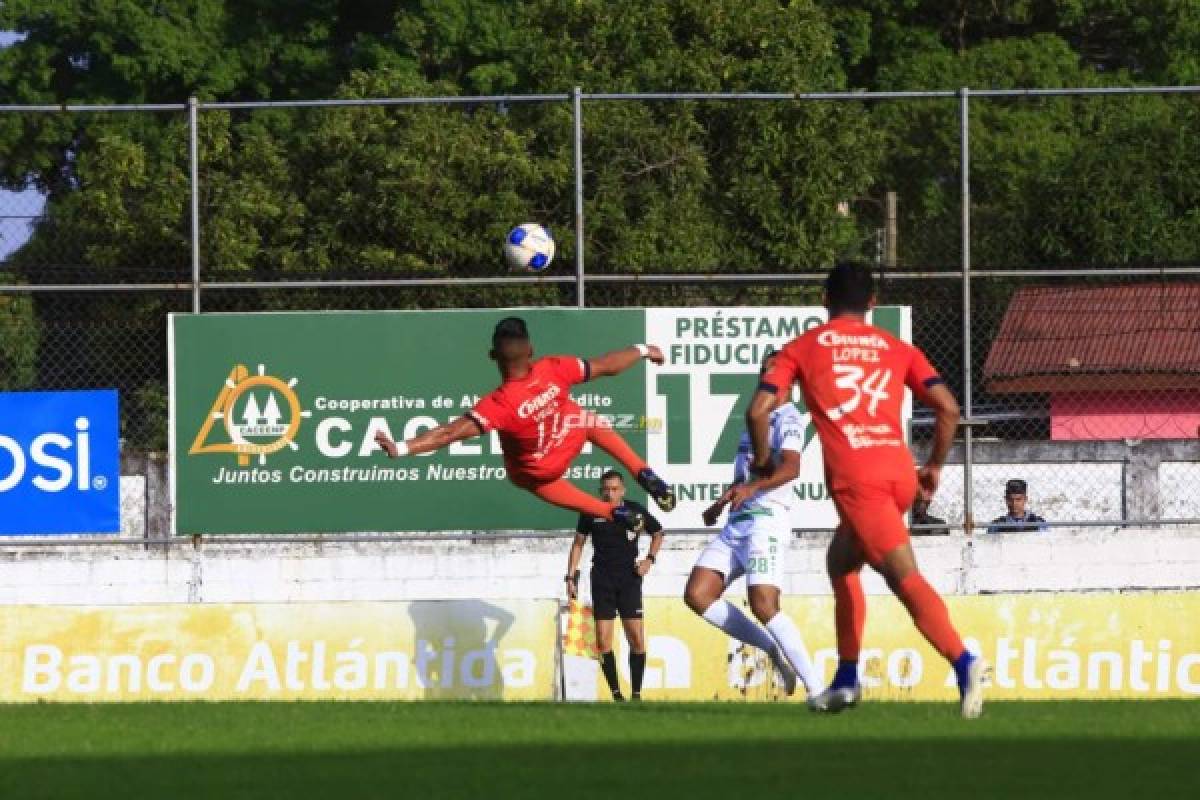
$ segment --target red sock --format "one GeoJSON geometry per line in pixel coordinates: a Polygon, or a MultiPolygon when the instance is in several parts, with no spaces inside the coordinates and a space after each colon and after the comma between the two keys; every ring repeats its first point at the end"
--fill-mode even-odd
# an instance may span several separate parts
{"type": "Polygon", "coordinates": [[[950,619],[947,608],[943,600],[918,571],[914,570],[899,582],[896,593],[908,610],[916,626],[934,648],[948,661],[953,662],[964,652],[964,646],[950,619]]]}
{"type": "Polygon", "coordinates": [[[835,600],[835,619],[839,659],[843,661],[857,661],[860,653],[866,614],[866,602],[858,570],[831,578],[835,600]]]}
{"type": "Polygon", "coordinates": [[[613,505],[585,492],[564,479],[560,479],[546,484],[541,484],[533,487],[529,490],[543,500],[554,505],[595,517],[599,517],[611,520],[613,505]]]}
{"type": "Polygon", "coordinates": [[[637,455],[623,438],[609,426],[597,423],[588,428],[587,432],[588,440],[618,460],[631,474],[635,479],[642,470],[648,467],[647,463],[637,455]]]}

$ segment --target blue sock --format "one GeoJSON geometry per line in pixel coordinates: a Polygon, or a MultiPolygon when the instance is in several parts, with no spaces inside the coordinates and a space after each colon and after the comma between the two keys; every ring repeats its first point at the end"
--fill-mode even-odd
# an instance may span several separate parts
{"type": "Polygon", "coordinates": [[[966,686],[968,678],[968,670],[969,666],[975,658],[970,652],[964,649],[963,653],[952,663],[954,668],[959,689],[962,691],[966,686]]]}
{"type": "Polygon", "coordinates": [[[840,660],[832,682],[830,688],[853,688],[858,685],[858,664],[857,660],[840,660]]]}

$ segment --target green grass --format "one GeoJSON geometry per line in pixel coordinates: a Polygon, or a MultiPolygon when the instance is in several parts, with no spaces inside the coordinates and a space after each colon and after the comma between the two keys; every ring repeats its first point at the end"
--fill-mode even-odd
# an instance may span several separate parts
{"type": "Polygon", "coordinates": [[[558,705],[327,703],[0,706],[0,798],[263,798],[422,798],[708,798],[922,798],[1200,798],[1200,701],[993,703],[980,721],[963,722],[948,704],[870,704],[836,717],[815,717],[797,706],[733,704],[558,705]]]}

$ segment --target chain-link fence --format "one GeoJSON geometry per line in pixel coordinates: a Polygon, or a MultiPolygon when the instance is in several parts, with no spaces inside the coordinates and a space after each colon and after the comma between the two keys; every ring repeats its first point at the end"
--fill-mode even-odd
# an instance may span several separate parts
{"type": "MultiPolygon", "coordinates": [[[[1007,481],[1025,480],[1029,506],[1055,524],[1156,524],[1200,521],[1200,358],[1199,175],[1186,168],[1200,142],[1200,113],[1193,89],[1047,91],[729,95],[556,95],[513,97],[368,99],[285,104],[195,103],[134,108],[0,108],[0,117],[25,125],[31,143],[61,145],[71,168],[0,197],[0,388],[119,388],[124,446],[129,451],[163,450],[167,437],[165,319],[170,312],[547,306],[818,305],[823,267],[835,256],[877,264],[882,302],[913,307],[913,339],[942,371],[969,419],[931,514],[978,529],[1006,513],[1007,481]],[[497,245],[513,221],[551,221],[560,250],[547,276],[504,275],[497,245]],[[694,234],[738,216],[740,233],[730,241],[697,241],[694,234]],[[875,161],[847,158],[850,138],[871,143],[875,161]],[[1116,153],[1125,160],[1125,172],[1099,168],[1116,153]],[[1136,171],[1157,170],[1152,182],[1121,177],[1136,171]]],[[[928,444],[933,420],[917,409],[911,431],[917,450],[928,444]]]]}

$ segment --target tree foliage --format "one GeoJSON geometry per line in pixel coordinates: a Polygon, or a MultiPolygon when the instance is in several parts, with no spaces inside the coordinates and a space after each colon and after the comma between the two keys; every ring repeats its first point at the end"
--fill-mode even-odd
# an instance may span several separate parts
{"type": "MultiPolygon", "coordinates": [[[[973,264],[1021,268],[1038,265],[1149,263],[1195,258],[1200,170],[1188,155],[1198,143],[1197,95],[1081,98],[973,99],[970,104],[973,264]]],[[[850,80],[866,89],[999,89],[1192,84],[1200,81],[1196,52],[1200,39],[1200,6],[1186,0],[963,0],[951,4],[920,0],[849,2],[824,2],[850,80]]],[[[872,114],[887,139],[874,191],[895,190],[900,194],[902,260],[910,265],[933,266],[957,264],[960,210],[958,106],[953,101],[880,104],[872,114]]]]}
{"type": "MultiPolygon", "coordinates": [[[[571,91],[708,90],[780,91],[837,88],[846,85],[825,15],[811,3],[674,1],[616,5],[598,0],[534,0],[522,4],[483,0],[393,3],[167,2],[96,2],[5,3],[0,22],[26,32],[28,38],[0,55],[0,78],[28,102],[164,102],[194,95],[211,99],[413,96],[571,91]]],[[[203,263],[210,274],[234,273],[266,278],[286,273],[494,275],[499,238],[516,220],[537,219],[565,232],[573,220],[572,121],[568,104],[203,112],[201,139],[203,263]]],[[[878,151],[861,109],[846,106],[763,103],[647,104],[589,104],[585,132],[587,247],[594,269],[688,270],[730,267],[788,269],[828,260],[857,242],[855,226],[835,213],[838,201],[867,189],[878,151]]],[[[177,273],[187,265],[186,193],[176,193],[186,172],[186,144],[178,115],[16,119],[0,138],[21,146],[0,168],[0,178],[10,189],[35,184],[49,195],[55,235],[49,245],[73,264],[177,273]]],[[[55,260],[35,245],[21,261],[33,267],[55,260]]],[[[561,237],[564,261],[574,254],[572,237],[561,237]]]]}
{"type": "MultiPolygon", "coordinates": [[[[1200,9],[1187,0],[897,0],[647,0],[635,4],[594,0],[154,0],[10,0],[0,5],[0,27],[25,37],[0,53],[0,84],[9,103],[178,103],[190,96],[215,101],[568,93],[577,85],[590,92],[888,90],[1200,83],[1200,9]]],[[[584,106],[586,250],[590,272],[809,270],[842,255],[871,253],[885,191],[900,193],[902,262],[915,267],[954,265],[959,258],[958,109],[954,100],[877,103],[590,102],[584,106]]],[[[205,111],[200,114],[201,256],[207,277],[229,278],[497,275],[500,237],[512,223],[537,219],[558,232],[561,264],[575,256],[571,105],[486,102],[456,105],[205,111]]],[[[1197,101],[1175,97],[971,101],[974,262],[984,267],[1181,260],[1195,257],[1198,235],[1197,101]]],[[[6,281],[186,281],[191,272],[187,125],[181,112],[0,115],[0,187],[43,191],[48,207],[30,242],[6,261],[6,281]]],[[[68,348],[44,322],[73,314],[49,300],[11,301],[1,333],[3,385],[121,383],[110,336],[83,337],[78,370],[55,376],[37,348],[68,348]]],[[[478,294],[484,302],[560,301],[552,286],[478,294]]],[[[129,314],[127,297],[89,302],[85,317],[99,325],[129,314]]],[[[150,370],[131,395],[152,408],[162,370],[150,370]]],[[[276,307],[298,302],[296,294],[264,294],[237,307],[276,307]]],[[[403,298],[405,305],[463,301],[432,291],[403,298]]],[[[166,303],[146,299],[139,311],[153,317],[166,303]]]]}

